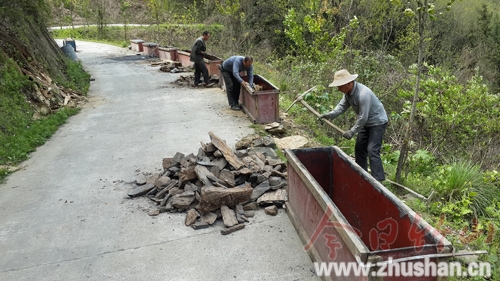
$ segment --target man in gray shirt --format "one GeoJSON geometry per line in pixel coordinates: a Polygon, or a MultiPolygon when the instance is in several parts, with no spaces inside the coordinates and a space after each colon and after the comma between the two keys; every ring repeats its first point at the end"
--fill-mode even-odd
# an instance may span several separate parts
{"type": "Polygon", "coordinates": [[[383,105],[380,101],[370,89],[361,83],[354,81],[358,76],[357,74],[351,75],[347,70],[343,69],[336,72],[334,76],[334,80],[329,86],[338,88],[344,95],[333,111],[327,113],[320,116],[322,118],[333,119],[342,114],[350,107],[353,109],[357,116],[356,122],[352,128],[344,133],[343,138],[350,139],[358,132],[355,147],[355,159],[357,164],[365,170],[367,170],[367,157],[370,162],[371,173],[374,178],[379,181],[385,180],[385,176],[382,163],[380,156],[380,151],[384,134],[388,123],[388,118],[383,105]]]}

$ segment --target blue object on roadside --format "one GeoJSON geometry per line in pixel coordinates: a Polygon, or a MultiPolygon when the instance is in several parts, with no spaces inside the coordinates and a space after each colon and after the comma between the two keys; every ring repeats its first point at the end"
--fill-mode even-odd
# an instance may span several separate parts
{"type": "Polygon", "coordinates": [[[78,59],[78,58],[73,47],[70,45],[68,44],[62,47],[61,46],[61,50],[71,59],[75,61],[79,60],[78,59]]]}
{"type": "Polygon", "coordinates": [[[67,38],[63,40],[63,46],[70,45],[72,46],[75,52],[76,52],[76,43],[74,39],[70,38],[67,38]]]}

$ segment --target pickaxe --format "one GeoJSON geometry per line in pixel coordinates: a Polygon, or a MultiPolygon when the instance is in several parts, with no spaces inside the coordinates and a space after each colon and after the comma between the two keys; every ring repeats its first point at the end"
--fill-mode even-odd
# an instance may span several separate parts
{"type": "Polygon", "coordinates": [[[325,118],[320,118],[321,114],[320,114],[310,106],[309,105],[303,98],[306,94],[312,91],[317,87],[315,85],[314,87],[299,95],[298,95],[294,101],[285,112],[288,112],[293,105],[297,102],[299,102],[303,104],[306,108],[319,118],[342,134],[345,132],[325,118]]]}
{"type": "MultiPolygon", "coordinates": [[[[328,120],[320,117],[321,115],[314,109],[310,106],[308,104],[303,98],[306,94],[312,91],[316,88],[316,86],[314,87],[299,95],[298,95],[294,101],[285,112],[288,112],[293,105],[298,101],[303,104],[306,108],[323,121],[335,129],[342,134],[345,132],[328,120]]],[[[409,192],[415,196],[423,200],[427,203],[429,202],[434,194],[434,190],[428,197],[426,197],[416,192],[405,186],[390,180],[386,179],[386,181],[394,185],[402,188],[409,192]]]]}

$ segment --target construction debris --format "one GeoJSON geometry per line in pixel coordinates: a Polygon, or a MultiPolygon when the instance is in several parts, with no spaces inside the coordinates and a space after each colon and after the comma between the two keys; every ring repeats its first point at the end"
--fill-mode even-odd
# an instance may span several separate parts
{"type": "Polygon", "coordinates": [[[294,149],[301,148],[308,144],[309,141],[304,137],[302,136],[296,135],[294,136],[290,136],[279,139],[277,138],[274,139],[278,148],[281,149],[294,149]]]}
{"type": "Polygon", "coordinates": [[[23,68],[22,70],[24,74],[28,76],[30,80],[34,82],[33,86],[34,86],[32,94],[28,97],[28,101],[36,108],[33,119],[37,120],[55,111],[64,106],[73,107],[77,107],[87,102],[84,93],[57,85],[49,76],[42,72],[34,69],[28,70],[23,68]]]}
{"type": "Polygon", "coordinates": [[[287,183],[286,164],[276,156],[274,149],[276,145],[271,137],[261,137],[257,135],[249,135],[238,142],[234,151],[221,139],[213,133],[209,132],[211,142],[202,144],[196,155],[192,153],[188,155],[177,152],[172,158],[163,158],[162,163],[163,171],[146,178],[142,176],[136,179],[133,187],[128,194],[129,198],[145,196],[155,203],[155,207],[147,211],[150,216],[155,216],[165,212],[186,212],[185,225],[197,229],[207,228],[218,220],[222,221],[224,228],[221,233],[225,235],[244,228],[246,223],[254,216],[254,212],[262,207],[274,207],[265,212],[271,215],[276,215],[279,207],[283,207],[287,199],[286,187],[287,183]]]}
{"type": "Polygon", "coordinates": [[[273,123],[268,124],[265,126],[265,130],[269,133],[273,134],[282,134],[286,132],[285,128],[284,127],[281,123],[277,122],[273,122],[273,123]]]}
{"type": "MultiPolygon", "coordinates": [[[[189,75],[183,76],[185,75],[180,75],[178,79],[175,81],[170,83],[180,86],[191,87],[195,87],[194,82],[194,75],[189,75]]],[[[218,76],[216,75],[211,75],[210,77],[210,81],[212,85],[218,84],[219,80],[218,76]]],[[[202,86],[200,87],[206,86],[208,86],[203,83],[199,83],[201,84],[197,86],[202,86]]]]}
{"type": "Polygon", "coordinates": [[[163,61],[159,63],[153,63],[150,65],[155,66],[160,66],[159,71],[171,73],[188,72],[192,72],[192,68],[182,66],[182,63],[181,63],[177,61],[163,61]]]}

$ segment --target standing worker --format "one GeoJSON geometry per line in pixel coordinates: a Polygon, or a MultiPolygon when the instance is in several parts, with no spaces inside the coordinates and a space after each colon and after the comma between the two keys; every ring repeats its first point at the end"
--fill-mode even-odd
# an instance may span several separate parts
{"type": "Polygon", "coordinates": [[[223,62],[221,69],[221,73],[223,77],[225,84],[228,101],[230,106],[232,110],[241,110],[239,103],[240,88],[241,84],[248,85],[253,88],[254,87],[253,82],[253,58],[249,56],[232,56],[223,62]],[[242,71],[247,71],[248,82],[244,81],[238,73],[242,71]]]}
{"type": "Polygon", "coordinates": [[[358,165],[365,170],[367,170],[367,157],[370,162],[371,173],[374,178],[380,182],[385,180],[385,176],[380,154],[383,138],[388,122],[388,118],[386,112],[382,103],[369,88],[362,84],[354,81],[359,76],[356,74],[351,75],[347,70],[343,69],[335,72],[334,80],[328,87],[337,87],[344,95],[333,111],[327,113],[320,116],[320,118],[327,118],[332,120],[345,112],[351,106],[357,116],[356,122],[352,128],[344,133],[343,138],[350,139],[358,132],[355,147],[355,160],[358,165]]]}
{"type": "Polygon", "coordinates": [[[205,41],[209,40],[211,34],[207,31],[204,31],[201,37],[197,38],[194,44],[193,44],[190,56],[190,61],[194,62],[195,73],[194,76],[194,86],[199,86],[200,82],[201,75],[203,75],[205,86],[209,87],[213,86],[213,83],[210,83],[210,79],[207,68],[204,62],[204,56],[206,53],[206,46],[205,41]]]}

